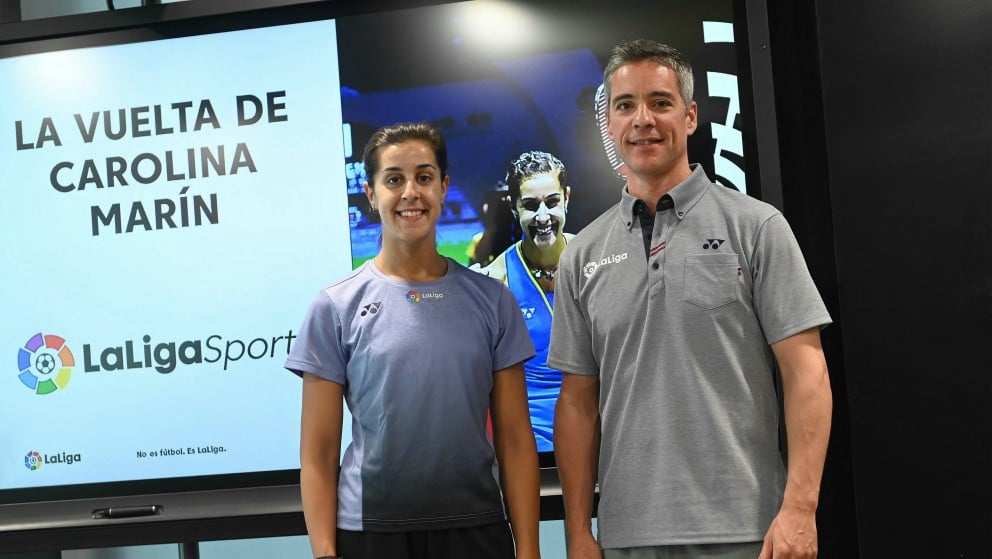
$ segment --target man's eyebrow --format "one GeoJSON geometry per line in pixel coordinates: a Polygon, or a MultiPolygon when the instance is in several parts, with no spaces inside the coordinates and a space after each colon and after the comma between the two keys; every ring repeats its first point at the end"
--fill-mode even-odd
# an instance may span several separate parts
{"type": "Polygon", "coordinates": [[[619,101],[624,100],[632,99],[634,97],[633,94],[619,94],[612,98],[611,104],[614,104],[619,101]]]}
{"type": "MultiPolygon", "coordinates": [[[[668,91],[655,91],[650,94],[650,98],[656,98],[661,97],[671,99],[676,99],[677,97],[675,93],[668,91]]],[[[613,98],[612,104],[614,104],[620,101],[633,99],[635,96],[632,94],[619,94],[613,98]]]]}

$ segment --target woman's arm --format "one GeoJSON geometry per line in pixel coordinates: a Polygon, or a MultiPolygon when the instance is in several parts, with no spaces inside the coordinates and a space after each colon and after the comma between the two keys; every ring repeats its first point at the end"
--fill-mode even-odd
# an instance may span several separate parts
{"type": "Polygon", "coordinates": [[[509,516],[518,558],[534,559],[541,557],[538,536],[540,512],[540,478],[535,441],[530,420],[525,381],[523,363],[494,372],[494,386],[491,398],[491,413],[493,424],[493,435],[502,484],[509,510],[509,516]]]}
{"type": "Polygon", "coordinates": [[[300,453],[301,469],[300,479],[304,516],[313,556],[336,555],[337,493],[343,414],[343,385],[304,373],[303,382],[300,453]]]}

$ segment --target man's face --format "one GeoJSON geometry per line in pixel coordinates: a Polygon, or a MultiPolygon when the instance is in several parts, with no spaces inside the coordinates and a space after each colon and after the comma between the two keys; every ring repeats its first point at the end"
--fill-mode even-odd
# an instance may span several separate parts
{"type": "Polygon", "coordinates": [[[569,189],[561,187],[556,172],[546,172],[527,177],[520,185],[520,196],[516,203],[516,209],[520,225],[525,237],[525,241],[533,244],[539,249],[548,249],[554,246],[560,236],[565,222],[569,189]]]}
{"type": "Polygon", "coordinates": [[[675,70],[651,61],[641,61],[620,66],[611,77],[611,97],[607,114],[607,129],[620,157],[626,165],[630,173],[646,179],[664,176],[676,169],[684,159],[687,163],[686,149],[688,136],[695,132],[697,109],[694,102],[687,108],[678,87],[675,70]]]}

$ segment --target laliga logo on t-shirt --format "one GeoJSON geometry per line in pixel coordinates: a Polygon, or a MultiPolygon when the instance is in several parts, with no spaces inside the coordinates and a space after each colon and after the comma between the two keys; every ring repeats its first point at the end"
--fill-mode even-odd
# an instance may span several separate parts
{"type": "Polygon", "coordinates": [[[610,264],[618,263],[628,258],[628,253],[624,252],[625,253],[615,254],[597,261],[590,261],[583,266],[583,273],[586,278],[591,277],[596,270],[601,266],[604,266],[610,264]]]}
{"type": "Polygon", "coordinates": [[[411,290],[406,293],[406,299],[412,303],[419,303],[424,300],[433,299],[443,299],[445,294],[437,292],[428,292],[422,293],[415,290],[411,290]]]}

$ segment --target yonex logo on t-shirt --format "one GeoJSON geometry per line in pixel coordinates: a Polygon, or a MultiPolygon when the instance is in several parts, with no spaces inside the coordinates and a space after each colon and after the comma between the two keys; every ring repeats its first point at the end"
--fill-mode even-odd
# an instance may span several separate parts
{"type": "Polygon", "coordinates": [[[725,241],[724,239],[707,239],[707,243],[703,244],[703,249],[716,249],[720,247],[725,241]]]}
{"type": "Polygon", "coordinates": [[[381,306],[381,302],[375,302],[370,304],[363,306],[361,311],[360,316],[365,316],[368,314],[376,314],[381,306]]]}

